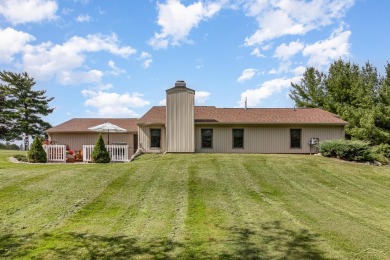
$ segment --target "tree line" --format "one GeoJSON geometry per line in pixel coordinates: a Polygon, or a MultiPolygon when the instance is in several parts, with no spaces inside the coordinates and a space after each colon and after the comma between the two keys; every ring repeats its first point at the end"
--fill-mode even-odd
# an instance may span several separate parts
{"type": "Polygon", "coordinates": [[[341,119],[346,120],[348,124],[345,129],[347,139],[354,139],[366,141],[372,144],[390,143],[390,64],[385,65],[385,75],[380,75],[375,67],[367,61],[364,66],[339,59],[332,63],[329,68],[327,73],[322,72],[312,67],[307,68],[299,84],[291,83],[292,88],[289,96],[295,101],[297,107],[306,108],[321,108],[332,113],[339,115],[341,119]]]}
{"type": "Polygon", "coordinates": [[[45,130],[52,126],[41,118],[48,115],[53,112],[54,108],[49,108],[49,102],[55,98],[45,96],[46,90],[34,90],[33,87],[35,84],[34,78],[30,77],[27,72],[19,73],[15,73],[7,71],[2,71],[0,74],[0,140],[12,141],[19,140],[24,140],[24,148],[28,150],[29,144],[29,136],[37,135],[42,136],[45,130]]]}

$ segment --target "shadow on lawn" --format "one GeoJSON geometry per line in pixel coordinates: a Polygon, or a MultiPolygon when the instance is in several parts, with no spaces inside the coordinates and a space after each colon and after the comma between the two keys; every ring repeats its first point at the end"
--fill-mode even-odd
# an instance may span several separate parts
{"type": "Polygon", "coordinates": [[[65,259],[73,258],[78,259],[127,259],[135,257],[159,259],[188,258],[197,259],[201,258],[206,259],[325,259],[324,253],[318,249],[319,236],[311,233],[303,229],[295,231],[284,228],[279,221],[263,223],[261,229],[253,230],[248,225],[241,227],[235,227],[227,229],[228,239],[223,241],[213,241],[213,243],[224,244],[228,251],[222,252],[207,252],[214,247],[206,242],[192,243],[188,241],[183,243],[177,243],[164,238],[148,241],[141,241],[136,238],[124,236],[104,236],[82,233],[45,234],[37,236],[26,235],[24,236],[0,235],[0,258],[27,258],[34,257],[38,258],[65,259]]]}
{"type": "Polygon", "coordinates": [[[324,256],[324,252],[318,249],[317,245],[320,241],[319,236],[311,233],[304,229],[297,231],[290,230],[283,227],[279,221],[272,222],[268,222],[263,224],[260,231],[256,231],[247,227],[233,227],[228,230],[231,234],[232,238],[228,242],[234,249],[233,253],[224,253],[221,258],[250,259],[329,259],[324,256]]]}

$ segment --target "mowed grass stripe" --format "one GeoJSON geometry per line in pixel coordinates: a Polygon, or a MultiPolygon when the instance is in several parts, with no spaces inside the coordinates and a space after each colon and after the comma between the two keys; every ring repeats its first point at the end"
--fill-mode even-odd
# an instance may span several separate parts
{"type": "Polygon", "coordinates": [[[2,184],[20,193],[0,192],[0,201],[9,208],[0,207],[0,221],[3,231],[0,235],[0,258],[89,259],[93,258],[118,259],[183,258],[236,259],[390,259],[390,236],[389,207],[390,167],[378,167],[342,162],[321,157],[292,155],[186,154],[144,155],[130,164],[89,165],[15,165],[6,161],[6,154],[0,151],[0,180],[7,182],[2,184]],[[12,211],[14,198],[18,211],[12,211]],[[27,180],[44,173],[42,178],[27,180]]]}

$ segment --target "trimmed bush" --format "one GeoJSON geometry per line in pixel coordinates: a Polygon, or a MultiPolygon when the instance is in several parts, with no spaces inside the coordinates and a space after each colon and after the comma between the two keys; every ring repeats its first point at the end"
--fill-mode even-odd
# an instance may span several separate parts
{"type": "Polygon", "coordinates": [[[321,155],[328,157],[334,157],[350,161],[368,161],[372,160],[370,151],[370,147],[368,143],[362,141],[340,140],[330,140],[321,142],[319,147],[321,155]]]}
{"type": "Polygon", "coordinates": [[[28,162],[28,159],[26,155],[17,154],[17,155],[12,156],[19,161],[22,162],[28,162]]]}
{"type": "Polygon", "coordinates": [[[106,150],[105,146],[101,133],[100,133],[93,150],[91,155],[92,161],[92,162],[97,163],[109,163],[110,161],[110,159],[108,151],[106,150]]]}
{"type": "Polygon", "coordinates": [[[371,155],[372,159],[378,161],[383,164],[389,164],[390,162],[389,157],[390,159],[390,145],[388,144],[381,144],[379,145],[378,145],[371,147],[371,155]]]}
{"type": "Polygon", "coordinates": [[[38,136],[35,136],[34,140],[31,146],[30,145],[30,149],[27,154],[28,161],[31,163],[46,163],[47,161],[47,156],[45,151],[42,146],[42,142],[38,136]]]}

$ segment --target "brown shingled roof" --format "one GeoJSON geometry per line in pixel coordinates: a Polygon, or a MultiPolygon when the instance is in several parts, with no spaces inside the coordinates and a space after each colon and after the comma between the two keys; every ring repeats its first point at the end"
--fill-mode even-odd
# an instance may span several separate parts
{"type": "Polygon", "coordinates": [[[45,132],[49,133],[62,132],[92,132],[88,128],[108,122],[118,126],[125,129],[130,132],[138,132],[137,123],[137,118],[75,118],[61,124],[47,130],[45,132]]]}
{"type": "MultiPolygon", "coordinates": [[[[295,109],[289,108],[251,108],[247,109],[239,108],[217,108],[213,106],[195,106],[195,123],[199,124],[204,123],[238,124],[317,124],[340,125],[347,125],[346,121],[342,120],[333,114],[318,108],[299,108],[295,109]]],[[[155,106],[150,109],[138,122],[139,125],[150,124],[165,124],[166,118],[166,110],[165,106],[155,106]]]]}

